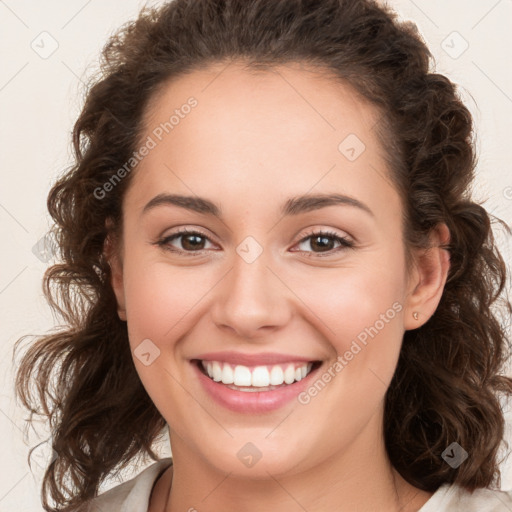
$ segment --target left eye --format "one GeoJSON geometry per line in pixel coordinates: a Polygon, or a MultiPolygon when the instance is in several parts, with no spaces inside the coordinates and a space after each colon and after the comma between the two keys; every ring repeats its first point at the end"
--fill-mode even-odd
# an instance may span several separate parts
{"type": "MultiPolygon", "coordinates": [[[[211,242],[207,236],[197,231],[182,230],[158,241],[156,244],[167,250],[184,254],[191,257],[195,253],[199,253],[207,249],[204,245],[206,241],[211,242]],[[181,239],[181,248],[172,246],[171,242],[181,239]]],[[[345,248],[351,248],[355,245],[347,238],[343,237],[331,232],[314,232],[305,237],[298,242],[299,246],[309,241],[309,245],[314,251],[309,251],[301,248],[298,252],[312,253],[321,256],[325,253],[329,255],[345,248]],[[339,243],[337,248],[332,247],[333,243],[339,243]],[[315,252],[314,247],[320,250],[315,252]]]]}
{"type": "MultiPolygon", "coordinates": [[[[311,248],[315,247],[320,248],[319,252],[314,251],[312,252],[318,256],[322,256],[323,254],[330,255],[346,248],[351,248],[355,245],[349,239],[338,235],[332,232],[316,232],[308,235],[298,243],[301,244],[308,242],[311,248]],[[336,248],[333,248],[332,245],[337,242],[340,245],[336,248]]],[[[304,252],[310,252],[309,250],[304,252]]],[[[311,254],[307,255],[311,257],[311,254]]]]}

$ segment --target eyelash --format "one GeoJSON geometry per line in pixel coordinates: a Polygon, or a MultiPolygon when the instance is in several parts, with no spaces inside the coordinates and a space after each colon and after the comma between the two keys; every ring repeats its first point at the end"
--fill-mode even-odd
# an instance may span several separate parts
{"type": "MultiPolygon", "coordinates": [[[[340,247],[328,251],[324,253],[315,253],[311,251],[293,251],[305,253],[309,257],[323,257],[330,256],[341,251],[341,250],[354,248],[354,244],[352,241],[345,237],[340,236],[334,232],[326,230],[316,231],[311,232],[301,239],[296,245],[301,243],[311,238],[318,237],[324,237],[331,238],[340,243],[340,247]]],[[[195,251],[185,251],[170,247],[168,243],[185,235],[197,235],[210,241],[209,237],[199,231],[185,229],[160,239],[155,244],[164,249],[169,251],[187,256],[193,257],[201,255],[206,249],[195,251]]]]}

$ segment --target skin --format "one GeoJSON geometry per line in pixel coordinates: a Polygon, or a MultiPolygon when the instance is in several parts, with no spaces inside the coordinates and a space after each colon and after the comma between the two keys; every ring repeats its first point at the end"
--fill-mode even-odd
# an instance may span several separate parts
{"type": "Polygon", "coordinates": [[[120,318],[127,320],[131,351],[148,338],[161,352],[148,367],[134,356],[136,369],[146,390],[169,425],[174,467],[165,472],[155,485],[149,512],[197,510],[212,512],[241,509],[248,511],[417,511],[432,495],[410,485],[391,467],[383,442],[383,409],[385,393],[394,372],[405,330],[418,328],[432,315],[440,301],[449,266],[448,252],[436,247],[450,236],[444,223],[432,235],[433,250],[415,252],[415,266],[407,273],[402,233],[400,197],[389,178],[382,145],[373,130],[379,114],[350,88],[302,66],[286,65],[254,75],[235,64],[214,65],[169,82],[147,107],[143,140],[193,95],[199,103],[139,164],[123,200],[123,238],[109,240],[109,255],[120,318]],[[373,324],[397,301],[402,308],[308,405],[294,400],[274,412],[257,415],[232,412],[213,402],[200,387],[189,359],[207,351],[232,350],[248,353],[283,352],[325,361],[321,373],[346,352],[357,335],[373,324]],[[373,216],[354,206],[336,205],[284,218],[279,211],[286,199],[297,195],[335,192],[355,197],[371,209],[373,216]],[[171,205],[161,205],[143,213],[143,207],[160,193],[176,193],[206,197],[220,206],[224,220],[171,205]],[[168,246],[201,255],[189,256],[163,249],[154,242],[185,227],[203,232],[199,251],[186,237],[174,239],[168,246]],[[340,249],[335,239],[330,239],[330,257],[307,235],[327,229],[354,242],[354,247],[340,249]],[[367,148],[355,161],[349,161],[337,148],[348,134],[356,134],[367,148]],[[252,264],[240,257],[235,248],[248,236],[252,236],[264,250],[252,264]],[[245,467],[236,454],[249,441],[263,454],[253,467],[245,467]]]}

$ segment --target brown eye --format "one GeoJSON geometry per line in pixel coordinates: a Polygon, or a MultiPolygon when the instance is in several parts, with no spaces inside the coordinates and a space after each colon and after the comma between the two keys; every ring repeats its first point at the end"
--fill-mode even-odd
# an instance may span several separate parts
{"type": "Polygon", "coordinates": [[[355,245],[349,239],[338,235],[332,232],[316,232],[307,236],[300,241],[299,244],[305,244],[313,251],[309,251],[306,249],[300,249],[301,252],[309,253],[308,256],[311,256],[311,252],[317,255],[322,255],[322,253],[326,253],[328,255],[338,252],[346,248],[351,248],[355,245]],[[336,248],[335,244],[339,244],[336,248]]]}
{"type": "Polygon", "coordinates": [[[194,250],[203,249],[204,244],[204,240],[202,236],[195,234],[178,235],[182,240],[182,247],[186,250],[194,250]]]}
{"type": "Polygon", "coordinates": [[[200,253],[208,248],[204,246],[208,242],[212,243],[207,236],[197,231],[183,230],[163,238],[157,242],[158,245],[167,250],[179,253],[188,253],[188,255],[194,255],[195,252],[200,253]],[[182,246],[175,247],[178,243],[182,246]]]}

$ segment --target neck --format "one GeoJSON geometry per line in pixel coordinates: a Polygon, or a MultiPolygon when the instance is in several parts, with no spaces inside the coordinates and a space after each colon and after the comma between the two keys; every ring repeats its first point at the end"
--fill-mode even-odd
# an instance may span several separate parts
{"type": "Polygon", "coordinates": [[[228,509],[242,509],[248,512],[261,512],[271,510],[277,512],[303,509],[311,512],[329,510],[335,510],[339,512],[368,511],[378,510],[382,512],[417,512],[432,494],[416,488],[406,482],[392,467],[386,453],[383,438],[377,443],[370,443],[363,433],[341,453],[335,453],[328,459],[312,465],[307,470],[291,475],[282,474],[276,477],[267,472],[268,478],[257,479],[226,472],[210,464],[189,449],[178,436],[171,436],[173,465],[162,479],[161,497],[158,512],[193,511],[207,508],[211,512],[222,512],[228,509]]]}

